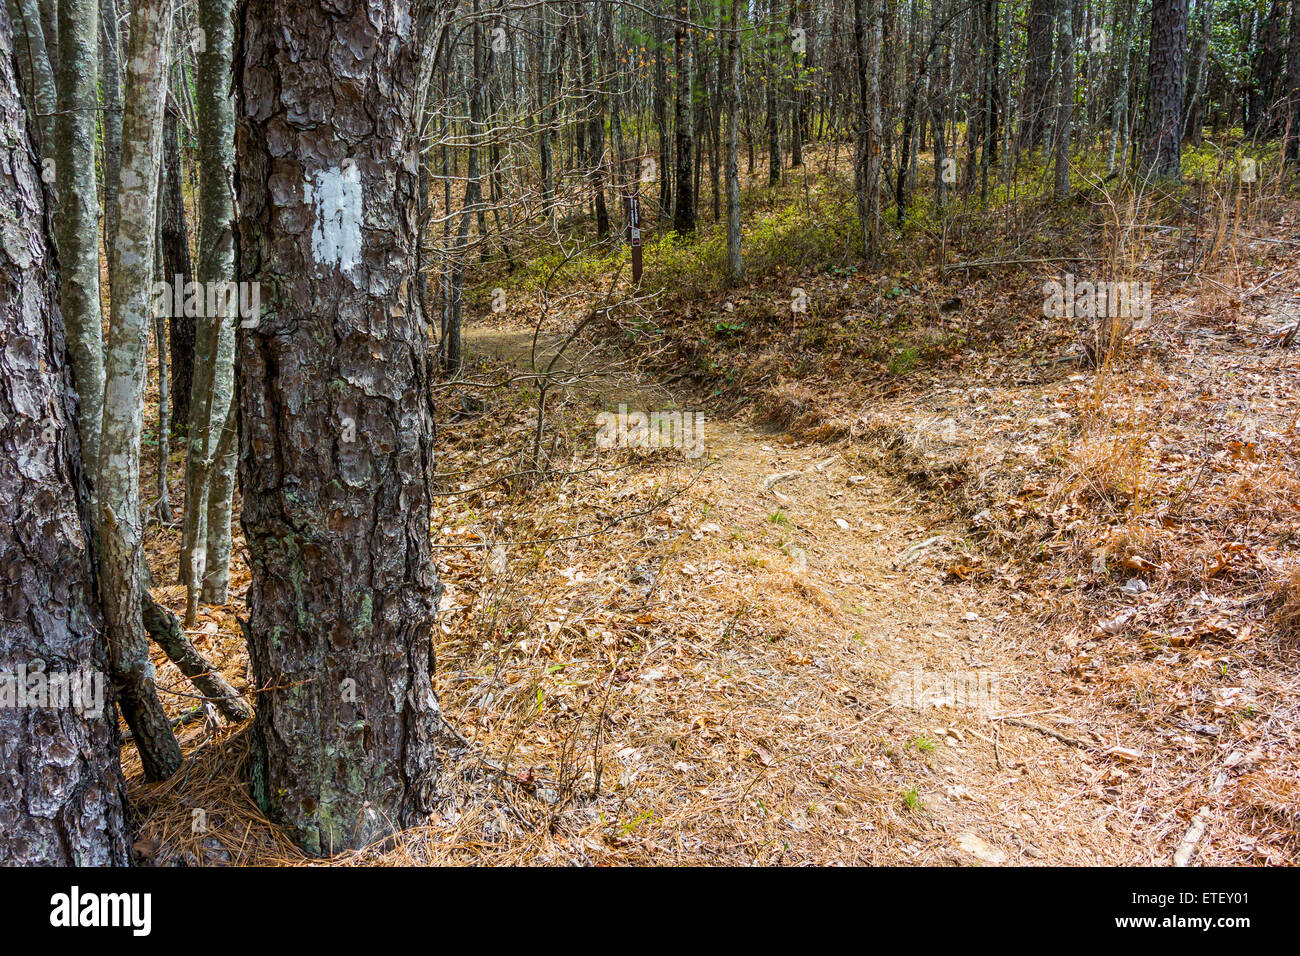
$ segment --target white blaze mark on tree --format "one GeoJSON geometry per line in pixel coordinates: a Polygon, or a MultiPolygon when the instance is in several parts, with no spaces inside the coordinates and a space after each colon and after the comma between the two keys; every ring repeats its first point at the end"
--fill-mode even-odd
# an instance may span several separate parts
{"type": "Polygon", "coordinates": [[[317,171],[313,181],[304,185],[304,200],[314,206],[316,214],[312,238],[312,250],[315,260],[319,263],[336,267],[340,272],[347,273],[360,263],[361,248],[362,190],[359,171],[353,159],[345,159],[340,167],[317,171]]]}

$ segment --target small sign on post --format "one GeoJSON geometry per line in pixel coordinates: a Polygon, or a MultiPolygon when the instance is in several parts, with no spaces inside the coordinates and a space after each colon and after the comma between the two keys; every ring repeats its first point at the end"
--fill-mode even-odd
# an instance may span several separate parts
{"type": "Polygon", "coordinates": [[[639,197],[635,195],[630,195],[625,198],[629,228],[630,243],[632,252],[632,280],[634,284],[639,284],[642,275],[643,259],[643,254],[640,224],[639,197]]]}

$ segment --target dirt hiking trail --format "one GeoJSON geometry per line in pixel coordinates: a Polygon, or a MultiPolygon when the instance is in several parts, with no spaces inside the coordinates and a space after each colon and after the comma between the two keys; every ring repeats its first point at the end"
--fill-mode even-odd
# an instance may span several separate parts
{"type": "MultiPolygon", "coordinates": [[[[848,444],[816,445],[734,420],[716,420],[705,410],[703,469],[676,504],[687,517],[659,566],[633,568],[631,580],[648,579],[654,619],[671,624],[662,646],[649,648],[627,693],[634,704],[609,736],[622,809],[637,808],[625,830],[623,858],[667,861],[1015,864],[1166,864],[1189,825],[1183,808],[1154,806],[1113,786],[1125,775],[1114,755],[1140,752],[1132,740],[1118,739],[1083,697],[1055,692],[1044,678],[1060,656],[1030,616],[1022,592],[961,579],[962,531],[936,522],[909,484],[873,468],[848,444]]],[[[611,360],[603,377],[583,383],[594,407],[702,408],[622,373],[611,360]]],[[[467,331],[466,353],[527,369],[532,331],[500,326],[467,331]]],[[[640,467],[659,468],[665,451],[640,467]]],[[[588,552],[609,547],[589,540],[588,552]]]]}

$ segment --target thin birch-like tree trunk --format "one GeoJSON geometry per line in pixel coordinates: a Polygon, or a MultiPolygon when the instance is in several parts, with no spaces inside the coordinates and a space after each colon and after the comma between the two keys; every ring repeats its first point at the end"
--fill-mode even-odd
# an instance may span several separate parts
{"type": "MultiPolygon", "coordinates": [[[[105,375],[104,371],[98,231],[98,197],[95,163],[95,136],[98,99],[97,77],[99,20],[96,0],[59,0],[58,9],[60,40],[58,110],[55,127],[54,174],[59,203],[55,220],[61,279],[61,307],[65,321],[79,401],[79,430],[85,462],[94,464],[98,459],[105,375]]],[[[94,468],[90,468],[93,497],[98,486],[94,468]]]]}
{"type": "Polygon", "coordinates": [[[142,589],[144,585],[143,527],[139,478],[147,337],[150,323],[163,105],[167,85],[172,23],[169,0],[136,0],[132,8],[129,53],[126,60],[119,230],[116,239],[117,287],[113,302],[104,369],[105,383],[99,457],[99,484],[95,526],[101,551],[100,586],[114,678],[121,690],[123,713],[136,741],[147,779],[166,779],[178,769],[182,755],[158,699],[142,619],[142,589]]]}
{"type": "Polygon", "coordinates": [[[113,246],[118,224],[118,198],[120,186],[122,92],[121,57],[121,40],[118,29],[118,0],[100,0],[100,76],[102,107],[100,116],[103,163],[103,231],[110,299],[112,294],[114,266],[113,259],[113,246]]]}
{"type": "MultiPolygon", "coordinates": [[[[241,300],[237,295],[234,301],[216,297],[227,306],[224,314],[201,316],[195,326],[195,359],[187,435],[184,520],[182,530],[181,581],[187,585],[186,626],[194,626],[199,599],[224,604],[229,575],[231,496],[233,492],[234,441],[222,438],[233,426],[233,369],[236,327],[241,320],[235,307],[241,300]]],[[[234,103],[228,82],[233,54],[232,0],[200,0],[197,17],[206,42],[197,55],[196,106],[199,161],[199,204],[200,236],[196,276],[203,289],[232,282],[234,272],[232,169],[234,158],[234,103]]],[[[256,315],[245,320],[256,326],[256,315]]]]}
{"type": "Polygon", "coordinates": [[[54,148],[54,127],[57,108],[57,89],[46,38],[38,0],[8,0],[18,71],[28,92],[27,106],[29,111],[35,110],[33,117],[40,140],[36,145],[39,157],[52,157],[54,148]]]}

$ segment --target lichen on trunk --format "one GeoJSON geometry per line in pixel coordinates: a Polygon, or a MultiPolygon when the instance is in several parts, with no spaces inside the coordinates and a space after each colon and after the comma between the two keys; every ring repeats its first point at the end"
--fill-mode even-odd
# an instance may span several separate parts
{"type": "Polygon", "coordinates": [[[400,827],[419,822],[430,808],[438,769],[433,743],[440,719],[432,684],[432,633],[438,584],[430,555],[430,479],[433,463],[430,359],[414,274],[417,210],[416,83],[419,53],[410,0],[386,4],[250,0],[240,10],[242,60],[236,65],[240,280],[259,283],[263,312],[254,326],[241,328],[238,349],[241,515],[253,577],[248,592],[250,657],[258,690],[252,766],[254,796],[313,855],[366,845],[400,827]]]}
{"type": "Polygon", "coordinates": [[[124,865],[129,861],[130,835],[126,824],[115,706],[105,676],[108,667],[92,570],[89,501],[76,435],[75,400],[46,227],[45,199],[13,71],[13,47],[7,11],[0,5],[0,147],[7,162],[0,164],[0,342],[0,556],[0,671],[6,680],[38,670],[47,676],[86,674],[104,696],[82,695],[93,706],[15,706],[13,699],[0,706],[0,865],[124,865]]]}

